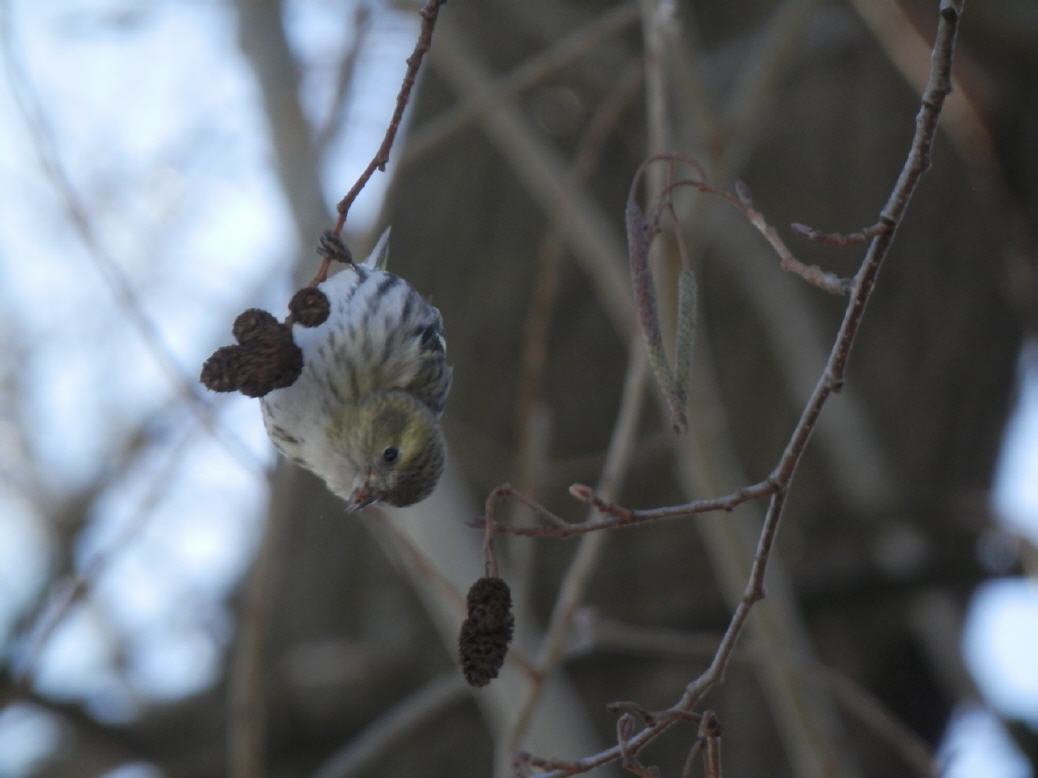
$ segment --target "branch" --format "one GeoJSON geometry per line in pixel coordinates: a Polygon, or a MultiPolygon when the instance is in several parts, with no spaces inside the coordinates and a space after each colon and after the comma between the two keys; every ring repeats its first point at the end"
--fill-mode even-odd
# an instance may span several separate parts
{"type": "MultiPolygon", "coordinates": [[[[426,4],[419,12],[422,19],[422,23],[414,49],[406,61],[407,67],[396,100],[395,107],[381,144],[372,159],[351,188],[337,205],[338,217],[331,231],[336,238],[340,235],[345,224],[350,207],[376,170],[384,172],[398,130],[420,67],[424,56],[431,46],[433,33],[441,6],[445,4],[446,0],[428,0],[426,4]]],[[[330,268],[331,260],[327,257],[322,257],[317,271],[309,286],[313,286],[326,280],[330,268]]]]}
{"type": "MultiPolygon", "coordinates": [[[[742,600],[736,608],[708,668],[688,685],[677,703],[656,715],[653,722],[611,748],[573,762],[541,762],[546,768],[539,778],[558,778],[585,772],[595,767],[622,759],[627,760],[675,722],[687,716],[710,689],[722,682],[736,644],[753,607],[764,595],[763,580],[779,528],[788,491],[822,408],[831,394],[840,390],[850,352],[882,263],[889,251],[894,236],[921,176],[929,168],[932,145],[942,105],[951,88],[950,71],[958,24],[965,0],[942,0],[938,28],[932,55],[930,75],[916,120],[916,128],[907,158],[878,220],[889,228],[874,237],[855,277],[845,314],[826,365],[804,409],[770,481],[775,482],[742,600]]],[[[527,757],[529,764],[538,761],[527,757]]]]}
{"type": "Polygon", "coordinates": [[[36,673],[39,661],[54,632],[75,605],[82,600],[118,556],[141,534],[155,514],[155,505],[166,495],[170,483],[183,463],[185,450],[194,439],[197,427],[191,425],[165,453],[165,458],[148,482],[145,489],[128,513],[132,518],[111,543],[90,557],[77,572],[72,572],[56,581],[49,588],[36,620],[27,631],[27,647],[24,662],[16,673],[16,681],[20,684],[30,685],[36,673]]]}
{"type": "MultiPolygon", "coordinates": [[[[723,496],[698,500],[674,506],[646,509],[630,509],[610,501],[586,485],[574,483],[569,490],[571,495],[610,518],[574,523],[559,517],[532,498],[505,484],[495,488],[488,499],[488,509],[503,499],[514,499],[528,507],[535,515],[546,522],[546,526],[526,527],[495,523],[497,533],[523,536],[562,539],[593,532],[631,527],[647,523],[718,511],[730,512],[743,503],[769,496],[780,488],[780,483],[767,479],[723,496]]],[[[483,528],[491,516],[487,516],[472,523],[474,527],[483,528]]]]}
{"type": "MultiPolygon", "coordinates": [[[[841,671],[809,658],[793,658],[788,668],[800,681],[825,687],[849,715],[900,754],[907,765],[919,776],[932,775],[934,762],[926,742],[870,692],[841,671]]],[[[584,653],[602,650],[608,653],[622,652],[633,655],[676,659],[686,661],[713,656],[718,638],[711,633],[688,633],[675,630],[643,627],[602,619],[593,613],[587,618],[582,618],[584,653]]],[[[772,646],[756,641],[751,648],[739,647],[732,661],[758,664],[768,659],[772,646]]]]}
{"type": "Polygon", "coordinates": [[[356,737],[327,759],[314,775],[314,778],[345,778],[357,774],[374,760],[408,737],[427,722],[442,714],[445,709],[464,696],[467,688],[460,676],[452,670],[445,675],[431,680],[370,723],[356,737]]]}
{"type": "Polygon", "coordinates": [[[611,37],[619,34],[640,17],[636,3],[627,3],[600,14],[585,26],[563,37],[549,47],[531,57],[506,75],[486,84],[484,88],[467,95],[458,106],[448,110],[412,130],[398,160],[398,165],[402,167],[410,164],[440,144],[478,120],[486,113],[509,101],[585,55],[588,51],[600,46],[611,37]]]}

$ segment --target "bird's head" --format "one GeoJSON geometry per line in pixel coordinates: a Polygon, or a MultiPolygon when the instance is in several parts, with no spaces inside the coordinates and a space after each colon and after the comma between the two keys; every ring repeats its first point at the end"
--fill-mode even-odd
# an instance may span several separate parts
{"type": "Polygon", "coordinates": [[[445,443],[438,421],[428,408],[409,394],[402,391],[377,392],[359,407],[359,413],[343,420],[344,428],[340,431],[350,447],[350,458],[358,467],[348,495],[344,493],[350,511],[355,511],[378,501],[401,507],[416,503],[428,496],[437,484],[445,465],[445,443]]]}

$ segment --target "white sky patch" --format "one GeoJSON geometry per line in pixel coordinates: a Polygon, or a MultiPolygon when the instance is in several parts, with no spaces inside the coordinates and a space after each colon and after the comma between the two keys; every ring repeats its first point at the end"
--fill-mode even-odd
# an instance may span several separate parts
{"type": "Polygon", "coordinates": [[[60,735],[60,726],[53,716],[27,704],[16,703],[0,710],[0,775],[12,777],[28,774],[58,746],[60,735]]]}
{"type": "Polygon", "coordinates": [[[11,620],[15,618],[20,608],[44,581],[48,551],[48,541],[32,513],[20,500],[0,493],[0,548],[0,591],[6,596],[0,597],[0,643],[6,640],[11,620]]]}
{"type": "Polygon", "coordinates": [[[174,700],[190,694],[201,692],[214,682],[220,669],[221,647],[216,645],[211,635],[198,628],[175,627],[171,629],[139,636],[131,650],[129,660],[128,677],[134,687],[145,691],[150,699],[157,700],[174,700]]]}
{"type": "Polygon", "coordinates": [[[35,685],[46,694],[61,698],[70,699],[89,696],[103,687],[111,680],[112,672],[110,664],[112,657],[109,627],[98,620],[96,611],[87,605],[80,605],[67,612],[39,653],[36,664],[35,685]]]}
{"type": "Polygon", "coordinates": [[[161,778],[162,772],[153,765],[145,763],[128,764],[102,774],[99,778],[161,778]]]}
{"type": "Polygon", "coordinates": [[[964,633],[964,656],[985,697],[1002,712],[1028,721],[1038,728],[1038,663],[1035,659],[1035,651],[1038,646],[1038,584],[1026,579],[992,581],[980,587],[970,609],[964,633]]]}
{"type": "Polygon", "coordinates": [[[1025,345],[1020,360],[1020,375],[1018,404],[1007,430],[994,487],[995,507],[1009,525],[1024,533],[1034,542],[1038,542],[1038,342],[1033,341],[1025,345]]]}
{"type": "Polygon", "coordinates": [[[1016,751],[1009,737],[996,719],[989,713],[980,708],[971,708],[959,712],[954,716],[937,757],[940,768],[941,778],[1032,778],[1032,773],[1026,762],[1016,751]]]}

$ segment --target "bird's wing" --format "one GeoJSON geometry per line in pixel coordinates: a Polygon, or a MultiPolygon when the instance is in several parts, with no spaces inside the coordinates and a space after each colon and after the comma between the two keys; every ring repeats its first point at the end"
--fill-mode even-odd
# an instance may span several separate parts
{"type": "Polygon", "coordinates": [[[442,319],[439,310],[423,299],[420,323],[414,330],[419,352],[419,367],[406,389],[425,404],[437,417],[443,413],[452,380],[452,368],[447,364],[446,353],[446,342],[443,331],[442,319]]]}

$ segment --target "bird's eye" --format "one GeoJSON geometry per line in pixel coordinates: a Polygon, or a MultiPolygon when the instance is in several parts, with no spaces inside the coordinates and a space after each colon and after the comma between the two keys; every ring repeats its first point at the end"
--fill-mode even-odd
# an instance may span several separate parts
{"type": "Polygon", "coordinates": [[[383,460],[388,464],[394,463],[399,458],[399,450],[394,447],[387,447],[382,453],[383,460]]]}

